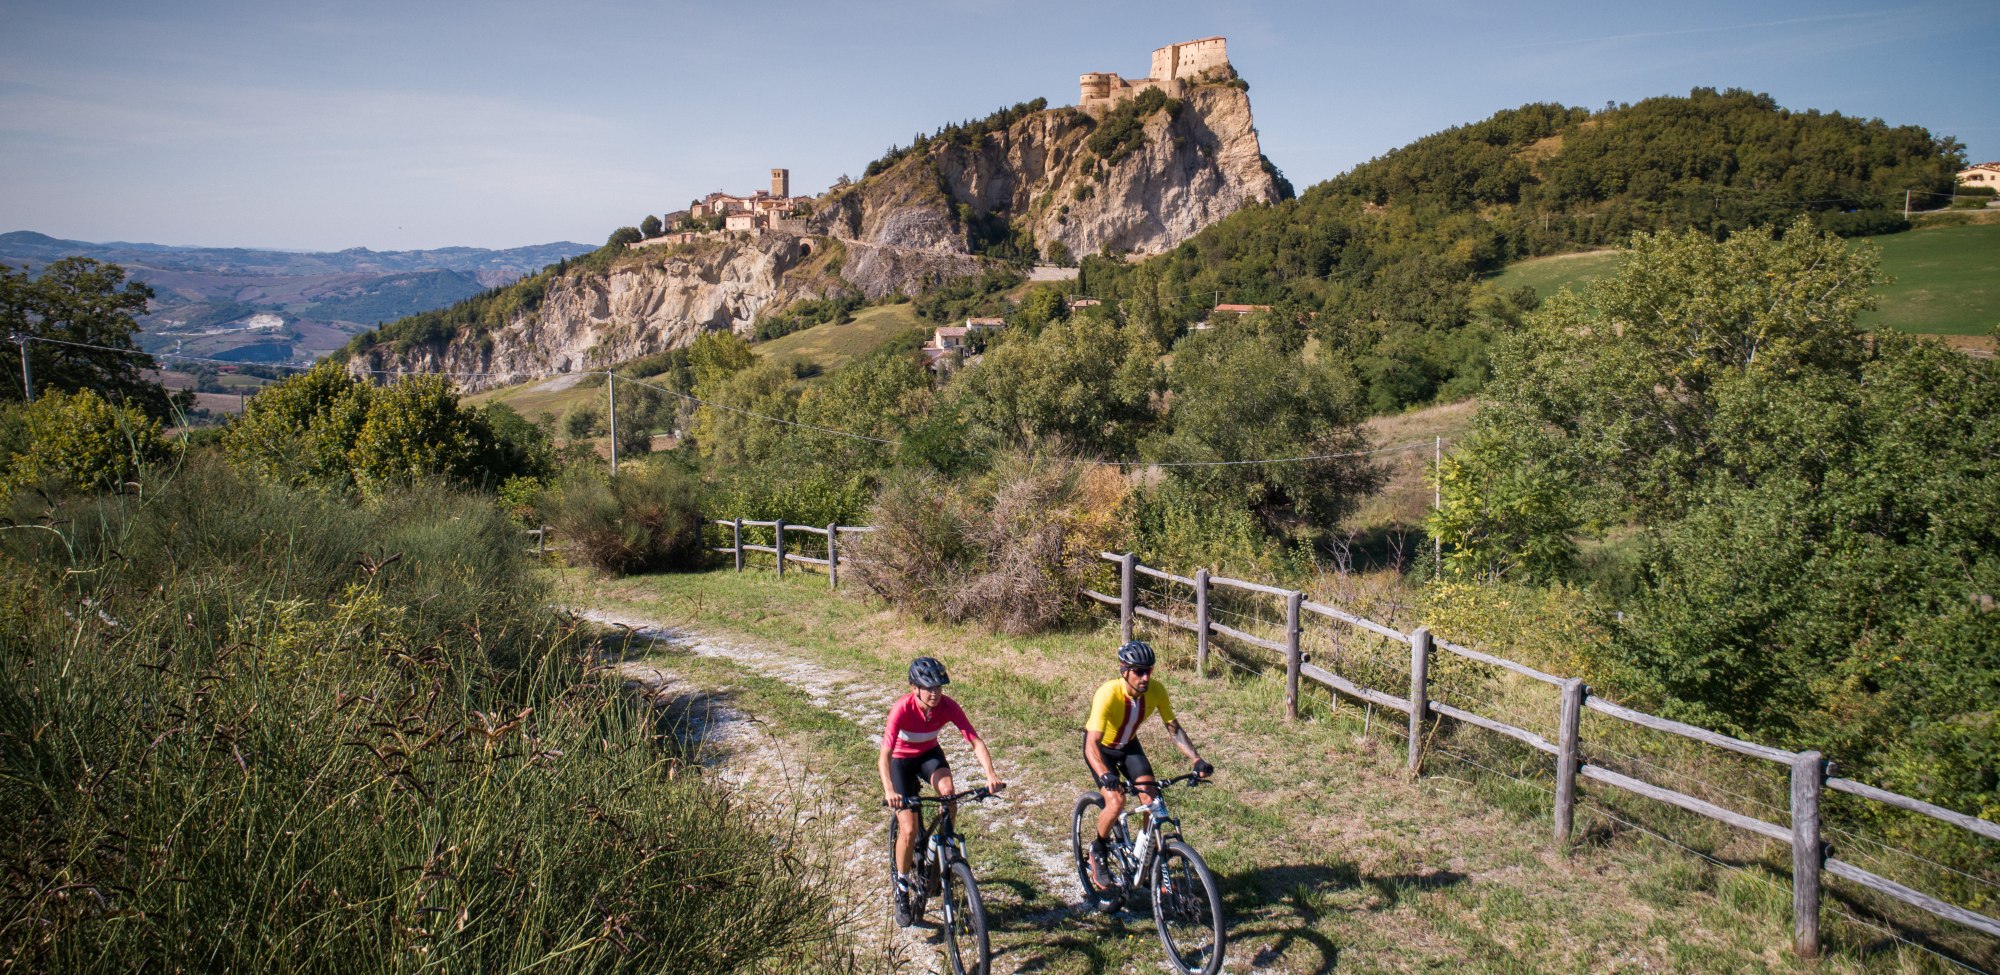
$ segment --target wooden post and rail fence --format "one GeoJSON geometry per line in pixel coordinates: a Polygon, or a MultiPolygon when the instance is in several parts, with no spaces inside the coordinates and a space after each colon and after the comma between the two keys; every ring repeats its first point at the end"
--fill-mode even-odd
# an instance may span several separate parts
{"type": "MultiPolygon", "coordinates": [[[[1514,739],[1554,758],[1553,840],[1566,851],[1573,837],[1579,780],[1641,796],[1791,847],[1795,952],[1810,958],[1820,953],[1821,884],[1827,874],[1999,939],[2000,920],[1947,902],[1835,857],[1822,836],[1821,803],[1826,790],[1846,793],[1951,825],[2000,843],[2000,824],[1830,774],[1832,766],[1816,751],[1787,751],[1628,708],[1596,696],[1579,678],[1563,677],[1435,637],[1425,626],[1405,632],[1313,600],[1304,592],[1197,571],[1189,578],[1141,564],[1134,554],[1103,552],[1100,557],[1118,566],[1119,592],[1114,596],[1084,588],[1083,597],[1118,609],[1120,640],[1130,640],[1140,618],[1195,634],[1197,674],[1206,677],[1215,637],[1276,653],[1285,667],[1284,708],[1288,719],[1298,719],[1301,680],[1308,680],[1338,694],[1407,715],[1407,769],[1419,774],[1428,725],[1437,718],[1447,718],[1514,739]],[[1790,823],[1783,825],[1749,816],[1683,792],[1658,786],[1587,760],[1580,731],[1585,710],[1642,728],[1674,735],[1783,767],[1790,777],[1790,823]],[[1526,677],[1556,689],[1555,742],[1523,728],[1431,698],[1430,664],[1438,652],[1526,677]],[[1308,617],[1408,646],[1410,682],[1405,695],[1369,687],[1313,661],[1301,646],[1308,617]],[[1283,600],[1283,641],[1264,638],[1213,619],[1215,590],[1283,600]],[[1196,619],[1184,620],[1143,604],[1138,598],[1140,576],[1189,587],[1196,619]]],[[[837,551],[840,533],[871,533],[873,527],[788,525],[782,521],[709,520],[731,529],[731,543],[710,551],[733,555],[737,572],[745,567],[744,552],[771,553],[781,575],[789,562],[827,567],[830,586],[838,587],[838,566],[854,562],[837,551]],[[786,551],[785,533],[804,532],[826,538],[827,559],[786,551]],[[773,545],[745,543],[744,528],[772,528],[773,545]]]]}
{"type": "Polygon", "coordinates": [[[823,527],[787,523],[782,520],[759,521],[738,518],[729,520],[704,519],[705,524],[730,528],[730,545],[709,547],[709,552],[732,555],[735,571],[740,572],[746,567],[745,552],[759,552],[772,554],[777,573],[781,576],[785,573],[787,562],[826,568],[830,588],[838,588],[840,566],[855,564],[856,560],[840,554],[840,537],[842,533],[861,534],[876,531],[873,527],[830,524],[823,527]],[[786,550],[786,532],[802,532],[824,538],[826,557],[822,558],[786,550]],[[772,545],[763,545],[745,542],[745,528],[768,528],[772,530],[772,545]]]}

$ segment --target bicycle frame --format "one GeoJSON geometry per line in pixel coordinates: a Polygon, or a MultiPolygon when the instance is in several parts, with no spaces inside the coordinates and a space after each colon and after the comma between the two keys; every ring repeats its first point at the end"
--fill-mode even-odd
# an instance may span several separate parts
{"type": "MultiPolygon", "coordinates": [[[[1168,841],[1182,839],[1178,819],[1172,815],[1166,804],[1165,793],[1168,788],[1185,783],[1192,787],[1202,780],[1191,773],[1152,783],[1158,796],[1148,803],[1127,803],[1120,817],[1111,850],[1120,860],[1129,883],[1140,883],[1151,873],[1158,850],[1168,841]],[[1145,819],[1137,831],[1131,830],[1127,822],[1136,814],[1145,814],[1145,819]],[[1125,834],[1125,841],[1116,841],[1117,834],[1125,834]]],[[[1131,783],[1124,783],[1123,790],[1128,797],[1142,797],[1143,793],[1131,783]]]]}
{"type": "MultiPolygon", "coordinates": [[[[927,898],[936,895],[942,888],[942,877],[951,862],[966,862],[963,839],[956,828],[956,810],[959,803],[967,801],[980,801],[995,795],[988,787],[980,788],[947,796],[919,796],[913,808],[918,818],[918,832],[914,846],[915,860],[912,867],[922,882],[916,896],[927,898]],[[934,819],[926,819],[923,807],[928,804],[939,807],[934,819]]],[[[948,900],[944,908],[949,915],[950,907],[948,900]]]]}

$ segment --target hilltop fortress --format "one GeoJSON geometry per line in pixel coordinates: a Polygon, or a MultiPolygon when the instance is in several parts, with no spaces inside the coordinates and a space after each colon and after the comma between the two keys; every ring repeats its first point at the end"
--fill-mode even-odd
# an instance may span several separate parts
{"type": "Polygon", "coordinates": [[[1159,89],[1170,98],[1182,98],[1190,82],[1212,72],[1226,76],[1230,70],[1225,37],[1216,36],[1164,46],[1152,52],[1150,75],[1144,79],[1126,79],[1115,73],[1107,72],[1084,73],[1080,77],[1079,108],[1094,115],[1135,97],[1147,89],[1159,89]]]}

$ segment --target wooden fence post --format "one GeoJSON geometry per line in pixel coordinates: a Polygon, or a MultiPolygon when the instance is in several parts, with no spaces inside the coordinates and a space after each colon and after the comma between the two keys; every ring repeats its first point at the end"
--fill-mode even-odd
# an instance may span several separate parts
{"type": "Polygon", "coordinates": [[[828,524],[827,529],[827,553],[830,588],[837,589],[838,583],[837,524],[828,524]]]}
{"type": "Polygon", "coordinates": [[[1407,770],[1413,776],[1417,774],[1420,766],[1423,730],[1427,713],[1427,671],[1432,649],[1432,636],[1426,627],[1419,627],[1410,635],[1411,653],[1407,770]]]}
{"type": "Polygon", "coordinates": [[[1287,720],[1295,722],[1298,718],[1299,688],[1302,657],[1300,645],[1301,639],[1301,606],[1304,594],[1299,591],[1293,591],[1287,596],[1286,649],[1286,704],[1287,720]]]}
{"type": "Polygon", "coordinates": [[[1794,950],[1800,957],[1817,958],[1820,949],[1819,924],[1821,893],[1821,873],[1825,858],[1821,838],[1820,802],[1825,776],[1825,767],[1820,752],[1806,751],[1795,756],[1791,768],[1791,818],[1793,861],[1794,950]]]}
{"type": "Polygon", "coordinates": [[[782,577],[785,571],[784,523],[780,518],[774,521],[774,545],[776,556],[776,564],[777,574],[782,577]]]}
{"type": "Polygon", "coordinates": [[[1121,644],[1132,642],[1133,636],[1134,608],[1136,604],[1135,570],[1136,556],[1129,552],[1121,555],[1121,587],[1120,620],[1121,644]]]}
{"type": "Polygon", "coordinates": [[[1558,730],[1556,787],[1554,813],[1556,844],[1567,854],[1573,833],[1576,779],[1580,762],[1580,718],[1586,689],[1580,678],[1568,678],[1561,686],[1560,716],[1558,730]]]}
{"type": "Polygon", "coordinates": [[[1197,676],[1205,678],[1210,636],[1209,601],[1209,571],[1205,568],[1197,570],[1195,577],[1196,620],[1197,632],[1197,676]]]}
{"type": "Polygon", "coordinates": [[[542,524],[538,533],[538,540],[537,553],[538,559],[545,556],[546,544],[546,537],[548,529],[548,525],[542,524]]]}
{"type": "Polygon", "coordinates": [[[742,535],[742,519],[738,517],[733,519],[731,523],[733,539],[735,570],[740,573],[744,566],[744,553],[742,535]]]}

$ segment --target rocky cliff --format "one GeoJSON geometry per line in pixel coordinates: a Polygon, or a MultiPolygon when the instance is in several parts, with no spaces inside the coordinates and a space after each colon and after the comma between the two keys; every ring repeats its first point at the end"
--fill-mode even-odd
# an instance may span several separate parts
{"type": "Polygon", "coordinates": [[[878,176],[832,193],[816,210],[815,225],[822,233],[894,247],[964,253],[977,249],[979,232],[966,218],[1004,221],[1016,234],[1026,232],[1043,255],[1057,242],[1076,256],[1105,250],[1143,254],[1162,252],[1249,203],[1276,201],[1281,190],[1262,154],[1246,91],[1231,84],[1206,85],[1137,119],[1141,136],[1106,155],[1098,131],[1116,120],[1094,118],[1070,107],[1038,112],[976,140],[941,139],[906,155],[878,176]]]}
{"type": "Polygon", "coordinates": [[[492,328],[461,327],[443,336],[397,341],[393,326],[375,343],[358,343],[349,350],[352,370],[454,374],[470,390],[562,373],[596,369],[691,343],[704,330],[750,331],[759,313],[801,300],[854,291],[871,300],[899,292],[913,295],[936,281],[978,272],[982,263],[970,256],[888,248],[857,241],[839,241],[768,234],[757,237],[726,235],[688,245],[634,250],[602,270],[579,267],[542,279],[540,300],[492,328]]]}
{"type": "Polygon", "coordinates": [[[871,300],[899,292],[914,296],[940,281],[981,272],[997,242],[1016,260],[1033,254],[1160,253],[1245,205],[1277,199],[1280,185],[1261,153],[1246,92],[1232,83],[1196,86],[1183,101],[1158,101],[1095,118],[1071,107],[1034,112],[977,135],[929,140],[862,182],[838,188],[814,203],[809,233],[718,234],[689,243],[646,246],[522,283],[503,320],[485,325],[398,322],[350,346],[352,368],[402,372],[448,372],[475,388],[609,365],[687,344],[703,330],[752,331],[759,315],[799,300],[853,292],[871,300]]]}

